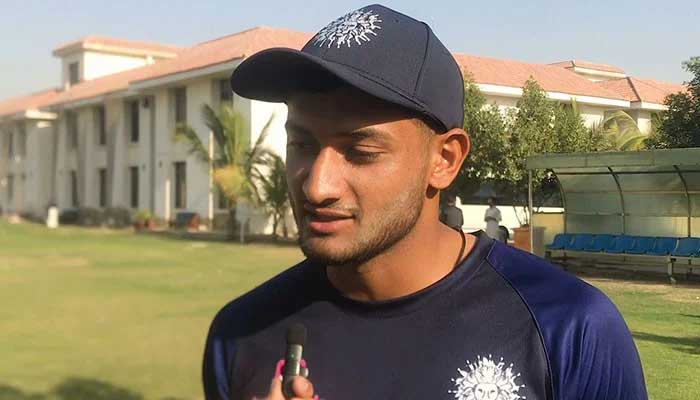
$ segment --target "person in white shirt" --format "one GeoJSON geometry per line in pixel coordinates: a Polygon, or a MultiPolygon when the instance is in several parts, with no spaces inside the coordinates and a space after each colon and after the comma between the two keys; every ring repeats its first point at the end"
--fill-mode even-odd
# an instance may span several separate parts
{"type": "Polygon", "coordinates": [[[489,207],[485,212],[484,220],[486,223],[486,232],[489,237],[496,239],[501,240],[501,234],[499,229],[499,225],[502,219],[501,212],[496,206],[494,197],[490,197],[488,201],[489,207]]]}

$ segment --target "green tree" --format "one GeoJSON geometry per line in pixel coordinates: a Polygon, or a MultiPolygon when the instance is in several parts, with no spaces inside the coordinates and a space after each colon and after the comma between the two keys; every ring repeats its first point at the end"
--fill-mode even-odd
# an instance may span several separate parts
{"type": "Polygon", "coordinates": [[[687,91],[668,95],[663,103],[669,108],[665,112],[661,113],[657,131],[647,140],[647,145],[652,148],[671,148],[700,147],[700,57],[693,57],[683,63],[683,67],[693,75],[692,79],[686,83],[687,91]]]}
{"type": "Polygon", "coordinates": [[[588,128],[581,117],[577,102],[573,99],[571,104],[557,103],[554,106],[554,123],[553,127],[555,136],[555,141],[554,146],[556,152],[587,152],[605,150],[607,146],[605,140],[604,134],[588,128]]]}
{"type": "Polygon", "coordinates": [[[228,105],[222,105],[217,112],[211,106],[204,104],[201,111],[202,119],[211,132],[214,140],[213,152],[211,153],[194,128],[185,123],[178,124],[175,131],[177,139],[186,142],[189,146],[189,152],[205,163],[212,166],[214,183],[230,202],[228,230],[229,236],[233,236],[234,232],[235,210],[236,203],[240,201],[249,201],[256,205],[261,203],[261,196],[255,182],[255,178],[262,175],[261,167],[267,165],[270,152],[262,145],[268,134],[274,115],[269,119],[255,143],[251,146],[245,127],[245,120],[228,105]]]}
{"type": "MultiPolygon", "coordinates": [[[[487,106],[485,97],[474,83],[468,80],[465,85],[465,128],[472,140],[472,150],[456,182],[457,192],[469,198],[481,185],[488,183],[509,203],[526,208],[528,198],[528,172],[525,165],[527,157],[538,154],[551,153],[593,151],[604,149],[605,145],[602,134],[587,129],[579,113],[577,104],[559,104],[548,99],[546,93],[534,79],[529,79],[523,87],[523,94],[514,108],[504,115],[495,105],[487,106]]],[[[541,205],[559,194],[552,174],[545,171],[536,171],[533,176],[535,203],[541,205]]],[[[521,223],[529,223],[527,212],[517,213],[525,216],[521,223]]]]}
{"type": "Polygon", "coordinates": [[[648,136],[641,132],[635,120],[628,114],[622,110],[618,110],[609,114],[600,122],[595,124],[590,128],[591,134],[600,137],[601,148],[595,150],[633,151],[643,150],[648,136]]]}
{"type": "MultiPolygon", "coordinates": [[[[512,111],[512,122],[509,128],[510,132],[510,144],[511,152],[507,154],[509,158],[509,167],[508,174],[499,186],[500,191],[505,193],[515,207],[519,206],[523,208],[523,213],[516,213],[520,219],[521,224],[529,224],[529,215],[526,211],[528,200],[528,172],[525,164],[528,157],[537,154],[559,152],[561,144],[570,142],[560,138],[555,127],[561,131],[566,124],[564,120],[561,127],[556,124],[557,105],[548,99],[546,93],[532,77],[525,84],[523,88],[523,94],[516,104],[516,109],[512,111]]],[[[544,187],[543,182],[547,176],[544,171],[534,171],[533,178],[534,195],[537,204],[542,204],[554,193],[544,187]]],[[[561,115],[569,115],[561,111],[561,115]]]]}
{"type": "Polygon", "coordinates": [[[283,232],[283,236],[287,238],[287,227],[284,219],[290,207],[288,195],[288,189],[286,177],[286,170],[285,163],[279,155],[269,152],[263,157],[264,159],[266,173],[262,173],[261,169],[256,168],[253,177],[254,182],[260,187],[259,192],[261,202],[273,218],[273,237],[276,242],[277,239],[278,224],[282,221],[283,232]]]}
{"type": "Polygon", "coordinates": [[[508,132],[505,119],[497,105],[487,105],[486,98],[471,78],[467,77],[465,84],[465,92],[464,111],[465,115],[464,128],[469,134],[471,141],[471,152],[453,186],[450,190],[464,198],[468,198],[479,189],[480,185],[484,183],[495,183],[505,178],[508,168],[508,158],[502,156],[509,151],[508,132]]]}

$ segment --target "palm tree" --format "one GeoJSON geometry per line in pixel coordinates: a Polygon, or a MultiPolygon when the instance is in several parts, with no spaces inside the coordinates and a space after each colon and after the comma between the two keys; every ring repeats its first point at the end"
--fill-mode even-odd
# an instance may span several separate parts
{"type": "Polygon", "coordinates": [[[622,110],[618,110],[608,115],[599,123],[593,125],[591,131],[602,135],[607,140],[610,150],[623,151],[636,151],[644,148],[644,142],[648,136],[641,132],[635,120],[628,114],[622,110]]]}
{"type": "Polygon", "coordinates": [[[245,120],[228,105],[222,105],[217,113],[211,106],[204,104],[201,111],[203,121],[211,132],[214,140],[213,155],[190,125],[183,123],[176,125],[176,138],[189,144],[189,153],[194,155],[202,161],[212,166],[214,182],[218,188],[230,202],[229,217],[229,236],[233,235],[233,224],[235,220],[235,204],[240,201],[250,201],[254,203],[259,203],[261,198],[254,181],[257,176],[261,175],[260,167],[267,163],[267,155],[271,153],[263,145],[275,116],[271,116],[254,144],[249,147],[249,139],[245,132],[245,120]]]}
{"type": "Polygon", "coordinates": [[[289,209],[288,190],[285,163],[279,155],[270,152],[264,155],[266,174],[261,173],[259,169],[256,170],[253,176],[256,183],[260,184],[260,198],[261,202],[273,216],[273,237],[276,242],[277,239],[277,228],[280,221],[282,221],[283,227],[283,235],[287,238],[287,229],[284,217],[289,209]]]}

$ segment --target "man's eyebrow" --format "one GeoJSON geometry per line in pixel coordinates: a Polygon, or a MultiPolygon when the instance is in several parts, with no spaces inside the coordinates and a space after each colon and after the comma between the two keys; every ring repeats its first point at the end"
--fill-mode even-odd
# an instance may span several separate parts
{"type": "Polygon", "coordinates": [[[338,136],[348,137],[354,139],[372,139],[380,141],[387,142],[391,140],[391,137],[386,133],[382,130],[371,126],[370,127],[366,127],[355,130],[354,131],[338,133],[338,136]]]}
{"type": "Polygon", "coordinates": [[[302,126],[301,125],[289,120],[287,120],[285,124],[285,128],[288,134],[291,133],[298,134],[296,135],[310,136],[312,135],[310,131],[302,126]]]}

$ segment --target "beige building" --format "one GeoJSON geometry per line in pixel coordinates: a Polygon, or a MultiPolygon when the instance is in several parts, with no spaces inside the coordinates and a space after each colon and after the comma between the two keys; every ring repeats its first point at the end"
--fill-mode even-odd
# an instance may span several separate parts
{"type": "MultiPolygon", "coordinates": [[[[146,208],[164,220],[172,220],[179,211],[197,212],[205,221],[226,213],[226,207],[212,183],[210,167],[187,153],[187,145],[174,140],[174,124],[184,121],[193,126],[205,144],[210,144],[210,133],[199,115],[202,105],[232,104],[247,122],[247,132],[253,142],[269,119],[274,119],[266,145],[284,156],[286,106],[244,99],[231,93],[228,84],[230,74],[242,60],[263,49],[280,46],[300,48],[312,35],[289,30],[259,27],[185,48],[92,36],[58,47],[52,53],[61,60],[61,80],[56,88],[26,96],[0,101],[0,206],[5,213],[43,216],[49,203],[62,209],[85,207],[97,208],[118,207],[135,211],[146,208]]],[[[667,94],[681,90],[682,86],[627,76],[620,68],[577,61],[548,64],[538,64],[454,54],[464,71],[472,76],[489,101],[505,108],[514,107],[528,78],[536,79],[551,99],[563,102],[576,100],[587,124],[598,122],[611,110],[624,110],[634,117],[643,131],[648,131],[652,113],[664,110],[663,99],[667,94]]],[[[253,231],[270,231],[267,216],[259,212],[252,221],[253,231]]]]}

